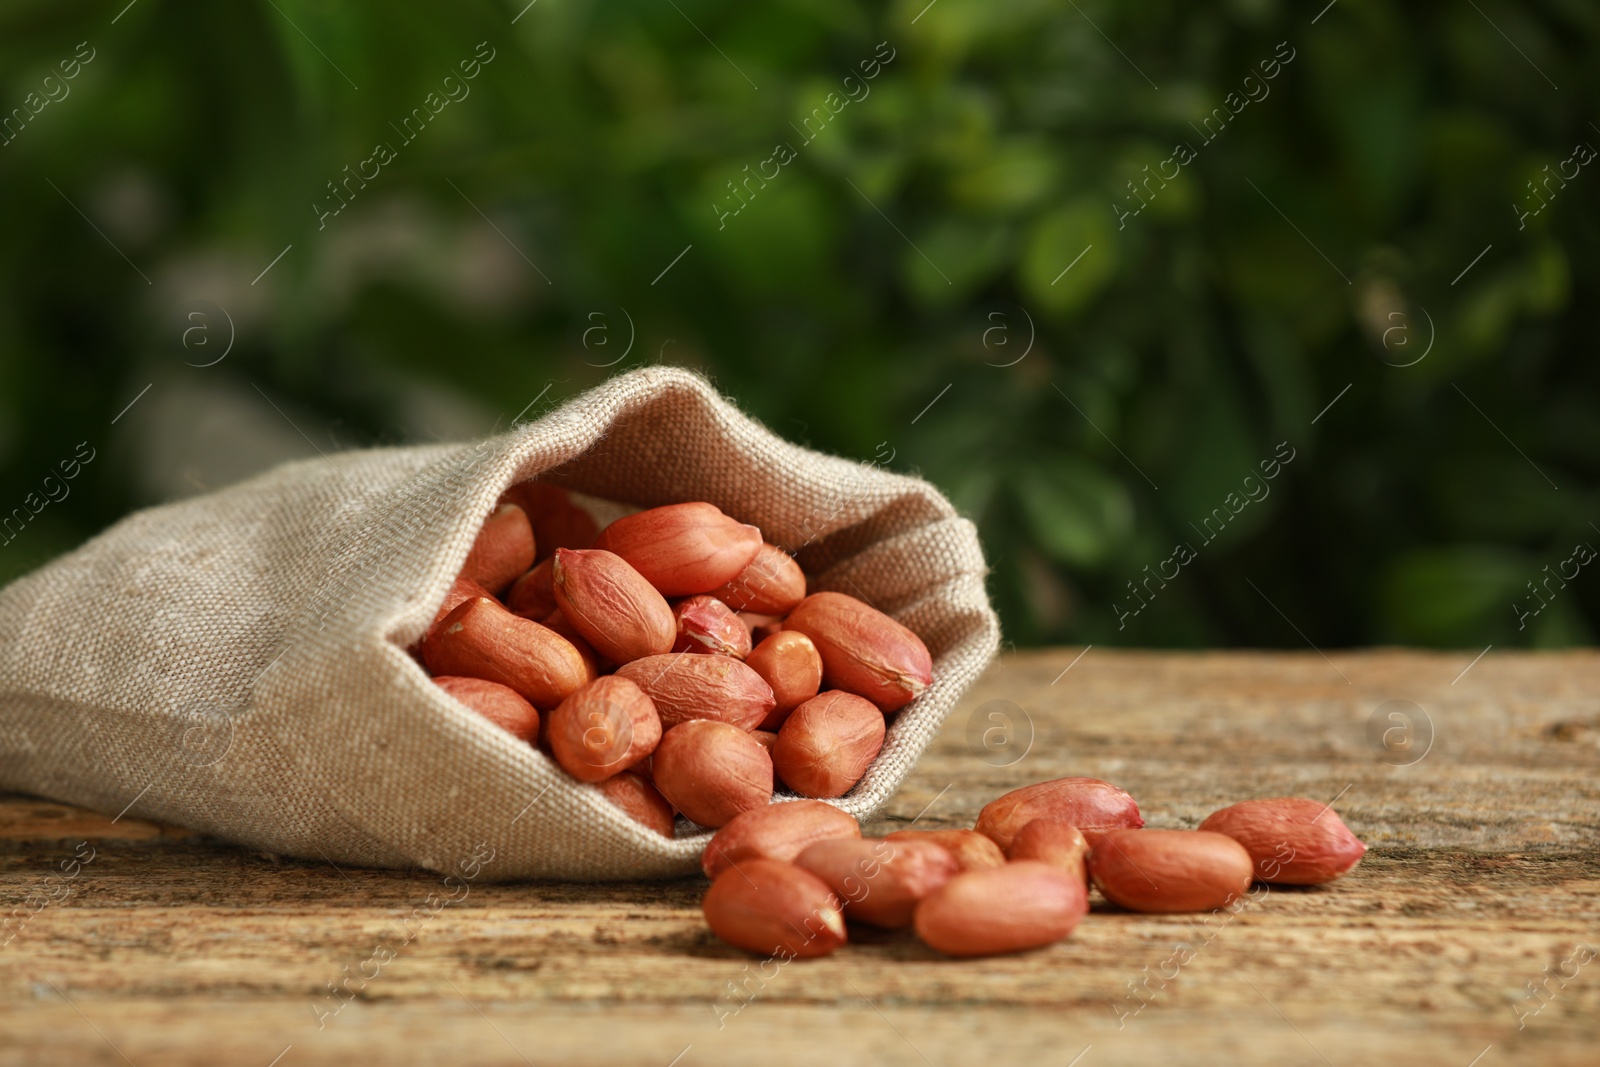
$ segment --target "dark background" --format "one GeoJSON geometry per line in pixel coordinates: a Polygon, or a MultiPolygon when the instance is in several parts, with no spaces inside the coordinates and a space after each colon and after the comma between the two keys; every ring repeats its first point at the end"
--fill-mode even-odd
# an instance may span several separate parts
{"type": "Polygon", "coordinates": [[[1573,546],[1600,543],[1593,492],[1600,442],[1595,356],[1599,159],[1579,165],[1574,145],[1600,146],[1600,8],[1592,2],[1305,3],[922,0],[889,4],[699,0],[394,3],[9,0],[0,11],[0,283],[0,509],[18,509],[0,547],[0,580],[21,574],[141,506],[218,487],[292,455],[490,433],[627,368],[657,361],[698,367],[777,432],[815,447],[931,477],[982,527],[1008,637],[1018,644],[1556,646],[1591,641],[1600,584],[1573,546]],[[396,156],[319,228],[317,206],[382,140],[396,156]],[[738,213],[727,183],[756,171],[782,141],[796,154],[738,213]],[[1181,541],[1196,553],[1140,612],[1127,583],[1164,567],[1181,541]],[[457,94],[408,142],[396,127],[448,90],[457,94]],[[481,41],[489,63],[460,80],[481,41]]]}

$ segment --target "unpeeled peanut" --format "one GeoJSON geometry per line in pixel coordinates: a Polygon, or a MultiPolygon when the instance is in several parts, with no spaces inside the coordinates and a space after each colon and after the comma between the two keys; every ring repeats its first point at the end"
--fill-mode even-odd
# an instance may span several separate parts
{"type": "Polygon", "coordinates": [[[1085,884],[1046,864],[1035,861],[1019,861],[998,867],[959,873],[928,894],[916,908],[914,923],[918,936],[931,947],[947,955],[965,957],[1000,954],[1026,950],[1049,944],[1070,935],[1088,909],[1085,884]]]}
{"type": "Polygon", "coordinates": [[[896,831],[885,836],[888,841],[927,841],[944,848],[953,856],[962,872],[1005,866],[1007,860],[1000,848],[989,838],[972,830],[955,829],[951,830],[910,830],[896,831]]]}
{"type": "Polygon", "coordinates": [[[432,679],[439,687],[483,717],[523,741],[532,741],[539,732],[540,717],[538,711],[516,691],[500,683],[477,678],[454,676],[439,676],[432,679]]]}
{"type": "Polygon", "coordinates": [[[421,645],[422,658],[432,675],[456,675],[485,679],[509,686],[539,709],[551,709],[589,680],[588,669],[580,653],[570,642],[543,625],[512,614],[493,599],[479,597],[465,600],[431,628],[421,645]]]}
{"type": "Polygon", "coordinates": [[[676,639],[671,651],[726,655],[742,660],[746,658],[752,647],[750,631],[727,605],[710,596],[698,595],[682,600],[673,609],[676,626],[676,639]]]}
{"type": "Polygon", "coordinates": [[[782,959],[811,958],[829,954],[848,940],[839,901],[822,880],[790,863],[758,856],[726,870],[716,878],[702,903],[702,912],[714,934],[729,944],[749,951],[782,959]]]}
{"type": "Polygon", "coordinates": [[[768,805],[773,789],[773,763],[764,745],[740,728],[712,720],[693,720],[673,726],[664,733],[651,759],[651,774],[655,785],[673,806],[694,822],[707,827],[722,827],[742,812],[768,805]]]}
{"type": "Polygon", "coordinates": [[[557,762],[572,776],[584,782],[598,782],[638,763],[653,752],[662,735],[660,721],[650,700],[634,683],[614,675],[601,677],[568,696],[550,715],[549,740],[557,762]]]}
{"type": "Polygon", "coordinates": [[[843,902],[845,917],[886,929],[901,929],[911,926],[918,903],[961,871],[959,865],[949,851],[929,841],[840,838],[816,842],[801,851],[794,863],[821,878],[843,902]]]}
{"type": "Polygon", "coordinates": [[[820,694],[797,707],[782,724],[771,756],[776,774],[793,790],[807,797],[826,798],[842,796],[857,783],[883,747],[886,730],[883,714],[870,701],[852,694],[834,690],[820,694]]]}
{"type": "Polygon", "coordinates": [[[1083,833],[1076,827],[1050,819],[1037,819],[1025,825],[1014,837],[1006,853],[1008,861],[1036,860],[1057,868],[1087,884],[1087,857],[1090,847],[1083,833]]]}
{"type": "Polygon", "coordinates": [[[597,788],[615,805],[636,822],[669,839],[673,837],[675,820],[673,808],[654,786],[648,778],[634,770],[626,770],[596,783],[597,788]]]}
{"type": "Polygon", "coordinates": [[[860,839],[860,825],[854,817],[838,808],[818,800],[798,800],[757,807],[735,816],[715,833],[702,852],[701,865],[706,877],[715,879],[729,865],[760,857],[791,861],[809,845],[822,840],[836,838],[860,839]]]}
{"type": "Polygon", "coordinates": [[[1359,863],[1367,847],[1355,836],[1330,806],[1311,799],[1286,797],[1243,801],[1212,813],[1197,829],[1225,834],[1240,843],[1251,854],[1257,879],[1273,884],[1306,885],[1322,884],[1345,875],[1359,863]]]}
{"type": "Polygon", "coordinates": [[[527,513],[536,541],[536,558],[541,561],[552,556],[558,548],[586,549],[592,546],[598,534],[598,528],[593,518],[574,503],[566,490],[551,484],[530,480],[511,486],[501,496],[502,501],[515,503],[527,513]]]}
{"type": "Polygon", "coordinates": [[[798,563],[784,550],[772,544],[763,543],[749,564],[732,580],[709,593],[738,613],[747,611],[772,616],[782,616],[791,611],[806,595],[806,579],[798,563]]]}
{"type": "Polygon", "coordinates": [[[1094,883],[1108,900],[1132,911],[1159,913],[1206,911],[1222,908],[1249,889],[1253,867],[1250,853],[1233,838],[1214,832],[1170,830],[1118,830],[1104,834],[1093,846],[1087,864],[1094,883]]]}
{"type": "Polygon", "coordinates": [[[593,546],[622,556],[665,596],[683,596],[706,593],[736,578],[750,563],[764,542],[758,529],[730,518],[709,502],[689,502],[653,508],[618,519],[601,531],[593,546]]]}
{"type": "Polygon", "coordinates": [[[469,552],[460,574],[497,594],[533,565],[535,553],[535,537],[527,515],[518,505],[506,503],[499,505],[486,521],[469,552]]]}
{"type": "Polygon", "coordinates": [[[977,831],[991,838],[1003,849],[1010,846],[1013,838],[1026,824],[1040,818],[1048,818],[1078,827],[1092,846],[1100,836],[1111,830],[1142,827],[1143,823],[1136,803],[1128,792],[1099,779],[1084,777],[1069,777],[1034,784],[1011,791],[992,801],[982,809],[976,824],[977,831]]]}
{"type": "Polygon", "coordinates": [[[771,688],[753,669],[733,657],[700,655],[688,653],[671,653],[635,660],[620,667],[616,673],[635,682],[651,697],[666,729],[694,719],[710,719],[730,723],[746,730],[753,730],[765,719],[775,703],[771,688]]]}
{"type": "Polygon", "coordinates": [[[893,711],[912,701],[932,683],[932,660],[927,648],[916,634],[892,618],[856,598],[832,591],[808,595],[783,622],[784,630],[805,633],[817,647],[823,661],[825,684],[869,699],[884,712],[893,711]]]}
{"type": "Polygon", "coordinates": [[[767,637],[744,657],[744,662],[767,682],[773,693],[775,702],[773,708],[761,725],[764,729],[777,729],[794,709],[819,694],[823,669],[821,658],[810,638],[796,631],[782,631],[767,637]]]}

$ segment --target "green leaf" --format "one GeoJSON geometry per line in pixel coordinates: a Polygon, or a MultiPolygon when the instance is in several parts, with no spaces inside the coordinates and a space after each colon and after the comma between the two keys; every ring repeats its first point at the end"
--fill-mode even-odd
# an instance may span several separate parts
{"type": "Polygon", "coordinates": [[[1491,546],[1455,546],[1415,550],[1398,557],[1381,580],[1380,596],[1390,638],[1403,643],[1460,648],[1497,637],[1503,639],[1518,632],[1518,615],[1514,606],[1528,597],[1523,583],[1537,575],[1538,567],[1521,553],[1491,546]]]}
{"type": "Polygon", "coordinates": [[[1080,313],[1115,275],[1119,257],[1110,198],[1083,197],[1039,220],[1031,230],[1020,268],[1020,280],[1030,298],[1044,308],[1064,314],[1080,313]]]}
{"type": "Polygon", "coordinates": [[[1092,567],[1102,562],[1118,542],[1127,536],[1133,524],[1133,505],[1123,485],[1099,469],[1083,462],[1063,458],[1027,469],[1019,477],[1014,491],[1035,541],[1054,559],[1073,566],[1092,567]]]}

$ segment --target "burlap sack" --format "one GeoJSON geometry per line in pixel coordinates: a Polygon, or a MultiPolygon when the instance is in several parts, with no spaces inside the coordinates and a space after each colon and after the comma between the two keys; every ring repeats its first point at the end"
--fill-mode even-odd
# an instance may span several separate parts
{"type": "Polygon", "coordinates": [[[133,514],[87,544],[0,592],[0,787],[182,825],[269,852],[351,864],[452,870],[492,849],[480,878],[634,879],[695,871],[704,835],[683,824],[673,841],[646,831],[538,752],[470,713],[438,689],[405,650],[424,632],[468,552],[479,525],[505,487],[536,475],[591,495],[642,506],[703,499],[761,528],[769,540],[795,551],[817,587],[859,595],[919,633],[934,654],[935,684],[894,720],[880,758],[840,806],[864,818],[891,796],[962,693],[986,666],[998,644],[998,623],[983,590],[985,567],[975,529],[927,482],[797,447],[752,421],[690,371],[654,368],[619,376],[534,422],[478,444],[377,449],[288,464],[226,490],[133,514]]]}

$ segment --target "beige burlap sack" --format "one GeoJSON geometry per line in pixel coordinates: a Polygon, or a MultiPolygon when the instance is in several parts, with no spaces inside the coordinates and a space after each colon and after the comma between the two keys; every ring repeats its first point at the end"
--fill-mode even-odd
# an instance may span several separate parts
{"type": "Polygon", "coordinates": [[[998,644],[998,623],[984,592],[985,567],[974,528],[927,482],[800,448],[751,421],[692,372],[654,367],[620,376],[531,423],[474,445],[404,447],[352,452],[286,465],[233,487],[131,515],[87,544],[0,592],[0,787],[178,824],[274,853],[353,864],[452,870],[492,849],[479,878],[635,879],[694,872],[704,835],[683,824],[673,841],[646,831],[531,747],[487,723],[442,693],[405,650],[424,632],[468,552],[480,524],[506,486],[536,475],[584,493],[641,507],[703,499],[762,529],[767,539],[796,552],[816,587],[859,595],[919,633],[934,654],[935,684],[895,719],[879,759],[840,806],[864,818],[888,799],[998,644]]]}

